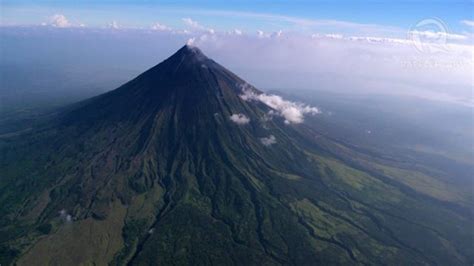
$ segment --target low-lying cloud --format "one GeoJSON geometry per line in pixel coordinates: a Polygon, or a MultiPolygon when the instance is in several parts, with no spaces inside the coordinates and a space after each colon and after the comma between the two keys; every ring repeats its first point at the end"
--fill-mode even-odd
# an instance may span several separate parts
{"type": "Polygon", "coordinates": [[[59,211],[59,215],[60,219],[61,219],[66,222],[72,222],[73,218],[71,214],[70,214],[64,209],[63,209],[59,211]]]}
{"type": "Polygon", "coordinates": [[[172,28],[171,28],[166,25],[162,24],[158,22],[154,24],[151,27],[152,30],[163,31],[172,31],[172,28]]]}
{"type": "Polygon", "coordinates": [[[261,143],[265,146],[269,146],[275,144],[277,142],[275,137],[272,135],[271,135],[267,137],[260,138],[261,143]]]}
{"type": "Polygon", "coordinates": [[[195,45],[199,47],[207,54],[232,70],[254,85],[261,88],[326,90],[333,92],[408,95],[473,105],[472,90],[474,83],[472,76],[474,49],[472,45],[460,41],[468,42],[465,36],[446,33],[433,33],[419,32],[418,39],[410,39],[414,31],[404,38],[377,36],[345,36],[341,34],[312,35],[308,36],[301,34],[289,32],[264,33],[236,35],[204,35],[195,37],[195,45]]]}
{"type": "Polygon", "coordinates": [[[250,121],[250,119],[246,116],[244,114],[238,113],[240,114],[233,114],[230,116],[230,120],[237,124],[241,125],[248,124],[250,121]]]}
{"type": "Polygon", "coordinates": [[[71,25],[71,24],[65,16],[61,14],[56,14],[52,16],[51,16],[49,21],[49,25],[54,27],[63,28],[70,27],[71,25]]]}
{"type": "Polygon", "coordinates": [[[114,21],[110,22],[107,26],[108,28],[117,30],[118,29],[122,28],[121,27],[118,23],[117,21],[114,21]]]}
{"type": "Polygon", "coordinates": [[[304,119],[304,114],[312,114],[312,115],[320,113],[320,111],[318,108],[307,105],[286,100],[284,100],[281,96],[262,93],[257,93],[248,88],[244,85],[240,87],[242,87],[242,93],[240,96],[243,100],[248,101],[253,101],[251,100],[259,101],[263,103],[273,109],[275,109],[268,114],[272,115],[276,114],[284,118],[286,124],[293,123],[302,123],[304,119]]]}
{"type": "Polygon", "coordinates": [[[214,34],[215,32],[215,30],[211,28],[206,27],[195,21],[190,18],[183,18],[182,20],[185,25],[191,28],[191,29],[199,32],[202,31],[206,32],[210,34],[214,34]]]}

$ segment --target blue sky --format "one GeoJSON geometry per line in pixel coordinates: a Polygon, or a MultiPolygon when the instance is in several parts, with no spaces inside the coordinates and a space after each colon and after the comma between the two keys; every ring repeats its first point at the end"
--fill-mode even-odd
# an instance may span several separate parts
{"type": "Polygon", "coordinates": [[[117,0],[111,1],[26,1],[22,0],[14,1],[2,0],[1,4],[2,8],[2,24],[28,25],[41,24],[54,14],[62,14],[67,17],[69,21],[83,24],[93,27],[100,27],[114,21],[125,27],[147,27],[156,22],[164,24],[177,28],[183,27],[182,18],[188,17],[217,29],[241,28],[250,31],[259,29],[266,30],[278,30],[279,28],[305,30],[301,25],[292,25],[286,21],[259,16],[257,14],[271,15],[314,20],[331,20],[344,21],[362,24],[372,24],[396,27],[406,29],[421,20],[429,18],[437,18],[442,20],[452,32],[462,32],[471,29],[460,22],[464,20],[473,20],[474,1],[442,1],[436,0],[430,1],[410,0],[388,1],[351,1],[347,0],[335,1],[322,0],[310,1],[306,0],[286,1],[277,0],[269,1],[258,0],[254,1],[142,1],[117,0]]]}

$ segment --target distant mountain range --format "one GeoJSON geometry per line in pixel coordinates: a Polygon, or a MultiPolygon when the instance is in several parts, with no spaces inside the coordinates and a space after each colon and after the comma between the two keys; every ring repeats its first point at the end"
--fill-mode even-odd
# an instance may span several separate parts
{"type": "Polygon", "coordinates": [[[408,162],[399,164],[318,133],[302,122],[306,113],[318,113],[317,109],[263,93],[204,55],[198,48],[186,45],[169,58],[115,90],[70,106],[45,123],[23,133],[0,138],[0,264],[36,265],[360,265],[470,265],[474,263],[473,200],[471,191],[445,186],[435,177],[418,171],[408,162]]]}

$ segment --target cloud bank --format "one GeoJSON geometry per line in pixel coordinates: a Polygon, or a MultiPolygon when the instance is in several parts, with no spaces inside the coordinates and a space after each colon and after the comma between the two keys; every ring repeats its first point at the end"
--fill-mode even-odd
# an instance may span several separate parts
{"type": "MultiPolygon", "coordinates": [[[[431,31],[420,28],[409,29],[392,35],[385,34],[394,29],[386,28],[382,30],[374,25],[362,25],[333,21],[298,20],[294,18],[262,17],[271,21],[280,19],[300,25],[308,25],[329,28],[334,27],[355,29],[351,32],[317,32],[319,31],[298,32],[287,29],[277,30],[243,31],[239,25],[231,25],[235,30],[216,30],[188,17],[181,21],[186,29],[171,28],[159,22],[144,29],[132,29],[121,25],[120,30],[109,30],[119,28],[118,23],[112,23],[108,29],[76,28],[65,17],[57,16],[42,36],[48,44],[42,53],[34,56],[39,57],[44,54],[44,63],[51,59],[45,54],[61,56],[62,60],[79,56],[82,60],[98,61],[97,53],[102,59],[99,63],[112,65],[113,58],[127,56],[128,67],[134,68],[129,61],[141,61],[136,71],[155,65],[190,40],[209,56],[258,88],[285,90],[297,89],[324,90],[333,92],[408,95],[473,105],[472,89],[474,85],[472,75],[474,52],[473,35],[468,32],[458,33],[431,31]],[[49,53],[46,48],[53,50],[50,40],[54,34],[55,46],[61,48],[49,53]],[[76,40],[73,45],[70,41],[72,38],[76,40]],[[94,47],[86,50],[81,47],[94,47]],[[110,62],[104,59],[108,57],[110,62]]],[[[288,107],[284,112],[289,121],[299,121],[298,112],[288,107]]],[[[14,52],[18,50],[17,57],[29,52],[20,50],[11,48],[4,48],[14,52]]],[[[36,27],[24,34],[41,34],[36,27]]],[[[5,53],[8,60],[13,61],[14,54],[5,53]]],[[[238,14],[244,16],[258,16],[254,14],[238,14]]],[[[468,26],[472,20],[461,22],[468,26]]],[[[266,99],[271,102],[279,99],[266,99]]],[[[25,27],[21,31],[29,31],[25,27]]],[[[30,51],[39,49],[35,47],[30,51]]]]}
{"type": "Polygon", "coordinates": [[[466,40],[465,36],[422,32],[424,38],[417,39],[401,38],[366,36],[345,36],[340,34],[318,35],[314,34],[310,36],[293,32],[266,33],[262,31],[256,34],[230,35],[196,35],[194,44],[215,60],[236,72],[246,80],[260,88],[293,89],[310,89],[347,93],[367,93],[407,95],[473,105],[472,92],[474,81],[472,75],[474,52],[474,46],[457,42],[466,40]]]}

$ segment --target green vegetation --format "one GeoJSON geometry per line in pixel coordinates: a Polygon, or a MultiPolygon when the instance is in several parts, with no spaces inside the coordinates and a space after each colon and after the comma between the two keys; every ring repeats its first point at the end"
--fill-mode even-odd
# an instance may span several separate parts
{"type": "Polygon", "coordinates": [[[383,264],[394,265],[470,265],[474,262],[472,205],[472,197],[454,185],[442,191],[443,179],[426,171],[397,164],[390,160],[320,135],[303,125],[288,125],[278,117],[263,122],[261,118],[270,108],[254,102],[243,101],[239,96],[242,80],[196,51],[185,49],[116,90],[79,104],[30,132],[0,139],[0,264],[113,265],[335,265],[383,264]],[[239,125],[226,118],[235,113],[245,113],[250,120],[249,124],[239,125]],[[262,145],[260,136],[274,135],[277,142],[269,146],[262,145]]]}

